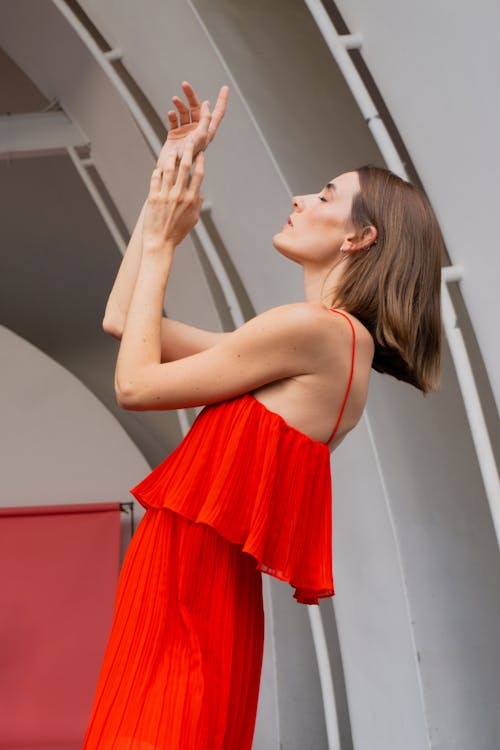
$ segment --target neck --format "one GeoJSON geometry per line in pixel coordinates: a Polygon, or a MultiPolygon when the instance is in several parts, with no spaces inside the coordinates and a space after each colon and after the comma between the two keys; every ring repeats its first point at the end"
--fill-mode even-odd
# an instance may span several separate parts
{"type": "Polygon", "coordinates": [[[318,266],[303,265],[304,281],[304,299],[308,302],[318,302],[329,307],[334,296],[336,288],[339,283],[344,271],[345,265],[345,261],[341,259],[332,267],[327,268],[318,266]]]}

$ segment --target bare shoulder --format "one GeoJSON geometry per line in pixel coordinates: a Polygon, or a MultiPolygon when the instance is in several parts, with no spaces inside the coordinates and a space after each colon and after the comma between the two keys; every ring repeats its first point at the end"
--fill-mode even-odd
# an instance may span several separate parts
{"type": "Polygon", "coordinates": [[[373,360],[374,344],[372,336],[365,326],[354,316],[342,310],[342,314],[336,314],[319,302],[308,302],[304,301],[277,306],[269,309],[249,320],[243,327],[258,337],[262,336],[301,351],[305,357],[313,357],[317,365],[319,359],[326,357],[330,367],[339,357],[342,361],[346,351],[352,344],[352,330],[345,318],[351,322],[356,335],[356,349],[357,357],[362,357],[368,364],[373,360]]]}
{"type": "Polygon", "coordinates": [[[310,333],[323,327],[325,320],[325,308],[318,303],[302,302],[289,303],[271,308],[251,319],[256,323],[267,324],[275,326],[279,329],[310,333]]]}
{"type": "Polygon", "coordinates": [[[312,320],[313,317],[319,314],[321,306],[316,304],[317,303],[301,302],[288,303],[273,307],[257,315],[254,319],[271,320],[275,319],[279,323],[285,323],[288,321],[299,323],[302,321],[312,320]]]}
{"type": "Polygon", "coordinates": [[[328,337],[328,322],[327,315],[321,305],[312,304],[307,302],[298,302],[280,305],[269,309],[259,314],[247,322],[244,327],[251,329],[254,334],[259,336],[263,335],[289,344],[307,352],[323,346],[328,337]]]}
{"type": "Polygon", "coordinates": [[[272,325],[278,329],[294,331],[298,334],[303,333],[318,339],[325,337],[331,342],[339,343],[346,338],[351,339],[352,335],[351,328],[347,325],[345,317],[351,322],[355,331],[357,341],[363,348],[374,349],[373,338],[368,330],[358,318],[343,310],[335,312],[318,302],[303,302],[291,303],[271,308],[253,319],[254,321],[272,325]]]}
{"type": "Polygon", "coordinates": [[[364,350],[369,354],[374,352],[374,341],[372,335],[366,327],[360,320],[350,313],[342,309],[329,309],[319,305],[322,309],[323,319],[328,318],[328,326],[335,336],[342,338],[352,338],[352,328],[346,323],[346,318],[351,324],[356,336],[357,347],[364,350]]]}

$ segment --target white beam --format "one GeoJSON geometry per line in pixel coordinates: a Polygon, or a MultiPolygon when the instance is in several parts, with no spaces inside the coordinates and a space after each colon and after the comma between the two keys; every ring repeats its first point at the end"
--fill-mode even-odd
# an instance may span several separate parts
{"type": "Polygon", "coordinates": [[[14,158],[42,152],[88,145],[88,141],[77,126],[61,111],[51,112],[32,113],[17,115],[8,115],[0,116],[0,158],[14,158]]]}
{"type": "Polygon", "coordinates": [[[342,45],[348,50],[353,49],[360,49],[362,45],[363,38],[361,34],[356,33],[354,34],[347,34],[339,35],[339,40],[342,45]]]}
{"type": "Polygon", "coordinates": [[[73,147],[69,147],[67,151],[78,173],[90,194],[93,200],[95,205],[114,240],[123,255],[125,254],[127,246],[126,242],[122,236],[116,223],[99,192],[93,180],[86,169],[87,165],[92,166],[94,162],[90,159],[81,160],[73,147]]]}
{"type": "Polygon", "coordinates": [[[121,60],[123,56],[123,52],[120,48],[116,48],[110,50],[103,53],[104,57],[110,62],[121,61],[121,60]]]}
{"type": "Polygon", "coordinates": [[[113,66],[113,62],[121,59],[123,55],[121,48],[117,48],[103,52],[73,10],[66,4],[65,0],[52,0],[53,3],[82,41],[93,58],[100,66],[128,107],[147,142],[156,156],[160,153],[162,144],[151,124],[132,94],[113,66]]]}
{"type": "Polygon", "coordinates": [[[310,625],[316,654],[321,687],[327,736],[328,746],[328,750],[341,750],[341,741],[332,672],[330,666],[327,643],[320,610],[319,605],[307,605],[310,625]]]}

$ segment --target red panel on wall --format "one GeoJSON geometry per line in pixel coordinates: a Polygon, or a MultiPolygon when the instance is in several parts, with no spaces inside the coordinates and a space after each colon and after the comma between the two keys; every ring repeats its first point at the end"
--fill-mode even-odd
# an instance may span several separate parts
{"type": "Polygon", "coordinates": [[[0,509],[0,748],[43,748],[73,750],[81,748],[112,618],[119,566],[120,546],[120,504],[99,504],[0,509]]]}

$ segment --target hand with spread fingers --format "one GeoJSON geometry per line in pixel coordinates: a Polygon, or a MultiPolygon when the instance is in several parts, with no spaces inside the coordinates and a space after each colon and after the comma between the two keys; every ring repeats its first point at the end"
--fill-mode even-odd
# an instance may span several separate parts
{"type": "Polygon", "coordinates": [[[158,159],[157,166],[161,169],[166,169],[167,162],[171,154],[175,154],[177,160],[181,158],[188,138],[193,142],[193,155],[196,156],[198,152],[205,150],[214,137],[226,109],[229,90],[228,86],[221,87],[213,112],[211,112],[208,100],[201,103],[193,87],[185,80],[181,86],[189,104],[189,107],[178,95],[171,98],[178,111],[168,110],[169,131],[166,142],[163,146],[158,159]]]}
{"type": "Polygon", "coordinates": [[[157,253],[166,250],[172,252],[197,223],[200,214],[203,198],[200,193],[200,189],[204,174],[204,155],[201,150],[195,157],[193,142],[189,138],[184,142],[183,155],[177,167],[177,154],[172,150],[168,155],[164,169],[157,167],[152,174],[143,224],[143,252],[148,253],[157,253]]]}

